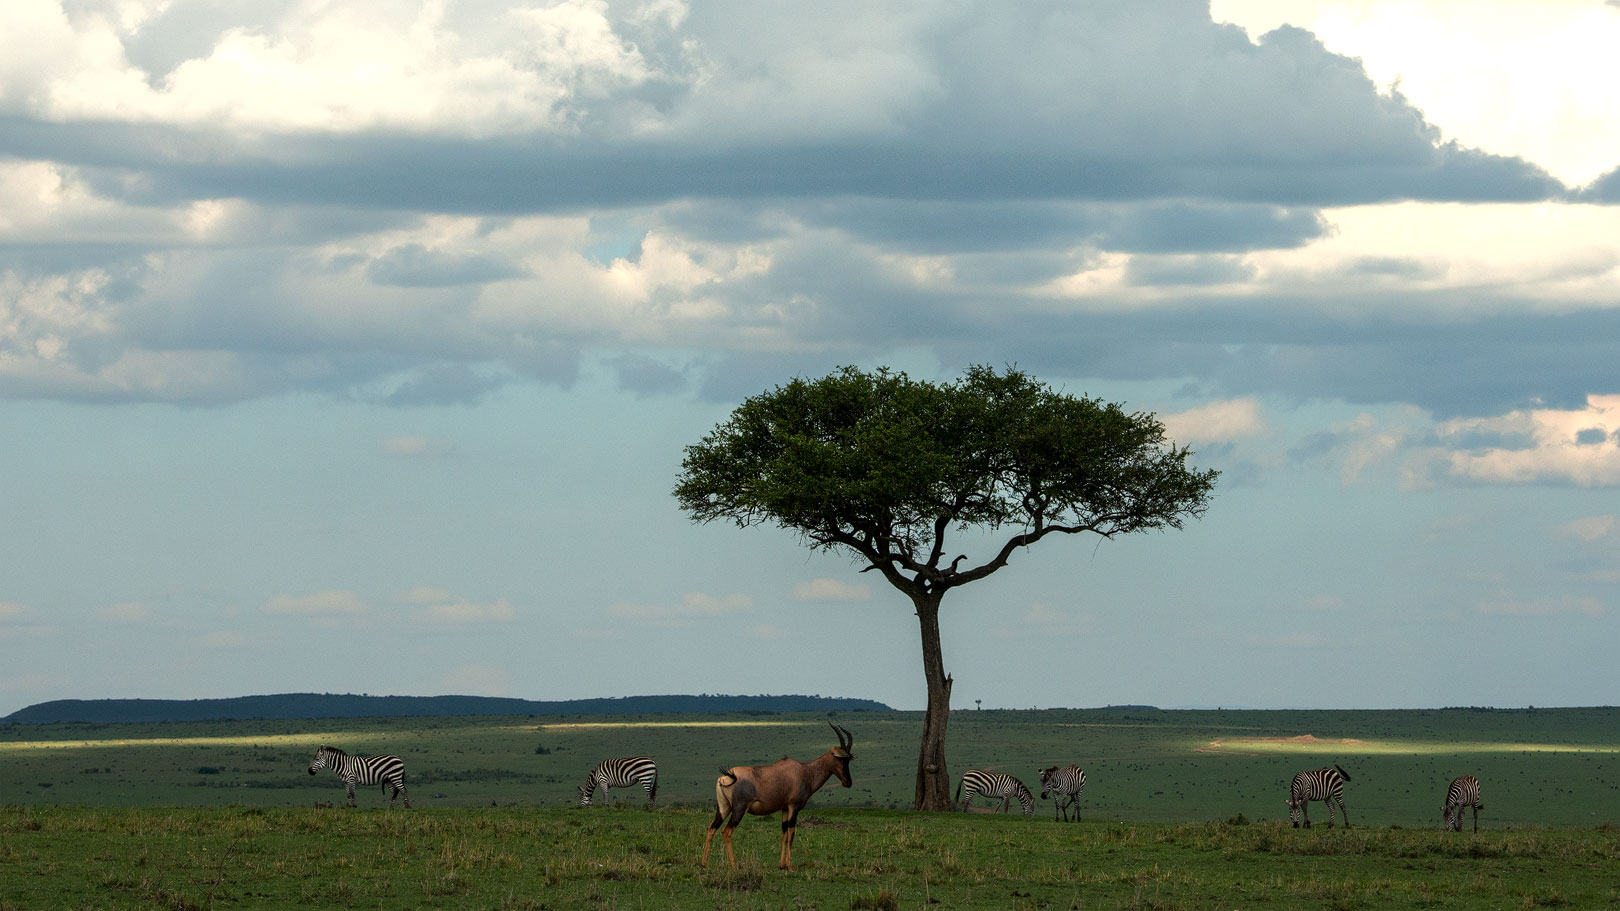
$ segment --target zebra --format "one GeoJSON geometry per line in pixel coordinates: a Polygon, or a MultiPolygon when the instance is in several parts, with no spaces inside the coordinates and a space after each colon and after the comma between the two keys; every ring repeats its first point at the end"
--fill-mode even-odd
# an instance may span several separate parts
{"type": "Polygon", "coordinates": [[[1328,827],[1332,828],[1334,823],[1333,804],[1337,803],[1347,828],[1351,827],[1343,799],[1343,785],[1351,778],[1340,766],[1300,772],[1292,780],[1287,801],[1291,821],[1294,827],[1300,827],[1300,818],[1304,818],[1304,827],[1309,828],[1308,801],[1321,800],[1326,804],[1329,815],[1328,827]]]}
{"type": "Polygon", "coordinates": [[[1039,775],[1043,786],[1041,795],[1043,799],[1049,796],[1054,800],[1054,819],[1058,819],[1058,811],[1061,806],[1063,820],[1068,822],[1068,808],[1074,806],[1074,821],[1079,821],[1080,813],[1078,802],[1086,784],[1086,776],[1083,770],[1076,766],[1059,767],[1054,766],[1039,770],[1039,775]]]}
{"type": "Polygon", "coordinates": [[[384,793],[392,786],[389,805],[392,809],[397,798],[404,797],[404,808],[412,807],[406,789],[403,761],[394,755],[380,755],[367,757],[353,756],[338,748],[323,745],[317,750],[308,770],[310,775],[315,775],[318,769],[328,768],[340,777],[346,785],[348,806],[356,807],[355,790],[357,784],[366,785],[381,784],[384,793]]]}
{"type": "Polygon", "coordinates": [[[1478,813],[1482,808],[1480,786],[1478,779],[1471,775],[1463,775],[1454,779],[1447,788],[1443,809],[1444,829],[1461,831],[1461,810],[1466,807],[1473,807],[1474,831],[1478,832],[1478,813]]]}
{"type": "Polygon", "coordinates": [[[971,770],[963,774],[957,789],[956,798],[961,801],[962,811],[967,813],[974,797],[979,794],[989,798],[1000,798],[994,811],[1003,811],[1008,808],[1010,800],[1016,797],[1021,804],[1026,818],[1033,814],[1033,798],[1028,788],[1015,777],[1001,773],[982,770],[971,770]],[[965,788],[968,796],[963,801],[962,793],[965,788]]]}
{"type": "Polygon", "coordinates": [[[654,803],[657,791],[657,768],[655,762],[648,756],[606,759],[591,770],[585,784],[579,787],[581,806],[590,806],[593,794],[598,787],[602,788],[604,803],[610,787],[624,788],[639,782],[646,791],[648,807],[654,803]]]}

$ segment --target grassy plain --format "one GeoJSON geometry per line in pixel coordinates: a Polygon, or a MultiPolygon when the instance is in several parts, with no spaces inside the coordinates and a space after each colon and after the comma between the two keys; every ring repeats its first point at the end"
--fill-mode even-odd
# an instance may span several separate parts
{"type": "Polygon", "coordinates": [[[854,808],[817,810],[801,826],[792,873],[775,870],[777,828],[770,819],[749,819],[736,835],[740,866],[734,873],[718,852],[707,870],[697,866],[707,814],[697,809],[470,808],[397,811],[235,808],[72,808],[11,806],[0,810],[0,909],[173,909],[177,911],[262,907],[397,909],[449,908],[540,909],[1006,909],[1212,908],[1331,909],[1599,908],[1620,904],[1620,839],[1611,828],[1493,829],[1476,834],[1375,827],[1298,830],[1279,824],[1085,822],[1067,825],[1009,815],[925,814],[854,808]]]}
{"type": "MultiPolygon", "coordinates": [[[[1282,800],[1294,771],[1338,762],[1353,776],[1345,796],[1354,824],[1438,827],[1441,792],[1455,774],[1475,774],[1483,783],[1486,826],[1620,824],[1620,708],[1392,711],[1164,711],[1137,709],[955,712],[950,731],[951,772],[992,767],[1036,783],[1036,769],[1053,764],[1080,764],[1089,776],[1083,807],[1087,819],[1166,823],[1222,820],[1242,814],[1256,821],[1287,816],[1282,800]]],[[[406,761],[409,789],[416,808],[571,805],[588,769],[603,757],[646,754],[660,761],[660,806],[701,805],[711,800],[713,778],[722,765],[765,763],[787,755],[808,760],[836,743],[823,714],[793,713],[756,715],[526,716],[96,725],[92,724],[0,726],[0,805],[312,807],[316,802],[343,802],[342,784],[328,772],[312,777],[305,772],[316,747],[325,742],[358,753],[394,752],[406,761]]],[[[854,789],[824,789],[814,806],[903,809],[910,806],[920,725],[918,712],[846,713],[837,719],[855,734],[854,789]]],[[[379,789],[359,793],[360,806],[385,806],[379,789]]],[[[615,790],[613,797],[633,805],[638,795],[615,790]]]]}
{"type": "Polygon", "coordinates": [[[836,742],[823,715],[519,717],[5,727],[0,736],[0,909],[308,907],[313,908],[513,908],[893,909],[904,908],[1582,908],[1620,905],[1620,709],[1269,712],[1110,709],[956,713],[951,722],[952,771],[999,767],[1034,782],[1036,767],[1080,763],[1090,776],[1082,824],[1055,824],[1045,803],[1034,820],[1013,815],[908,813],[919,719],[915,713],[851,713],[837,719],[855,733],[855,787],[823,789],[802,819],[792,874],[774,869],[779,831],[773,819],[748,819],[736,835],[741,869],[697,867],[714,774],[723,765],[812,757],[836,742]],[[312,753],[323,741],[360,753],[393,752],[406,759],[414,811],[390,810],[378,789],[362,789],[359,810],[341,809],[344,791],[334,775],[305,773],[312,753]],[[1353,775],[1346,795],[1355,828],[1288,828],[1282,796],[1293,771],[1337,762],[1353,775]],[[598,758],[639,753],[657,757],[662,771],[658,810],[643,811],[639,792],[614,792],[613,808],[577,809],[575,788],[598,758]],[[1450,777],[1467,771],[1483,780],[1486,806],[1479,834],[1438,832],[1440,794],[1450,777]]]}

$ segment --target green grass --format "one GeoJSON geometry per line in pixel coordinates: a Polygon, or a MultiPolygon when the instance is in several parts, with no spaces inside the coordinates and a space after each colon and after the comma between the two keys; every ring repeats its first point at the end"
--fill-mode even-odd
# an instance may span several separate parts
{"type": "Polygon", "coordinates": [[[872,809],[812,810],[802,822],[792,873],[775,870],[778,830],[772,819],[748,819],[735,836],[741,866],[732,872],[717,844],[710,869],[697,866],[708,814],[698,810],[471,808],[439,810],[202,808],[74,808],[9,806],[0,811],[0,909],[208,909],[250,907],[405,909],[428,908],[816,909],[985,908],[1036,909],[1147,908],[1568,908],[1613,906],[1620,898],[1613,872],[1620,857],[1620,837],[1612,828],[1498,829],[1476,835],[1386,828],[1296,830],[1280,824],[1090,822],[1074,825],[983,814],[918,814],[872,809]]]}
{"type": "MultiPolygon", "coordinates": [[[[952,715],[948,753],[954,775],[973,767],[1007,770],[1034,786],[1040,766],[1075,763],[1086,769],[1090,781],[1082,801],[1085,819],[1167,823],[1223,820],[1240,814],[1257,821],[1287,817],[1283,799],[1293,772],[1338,762],[1353,776],[1345,796],[1354,824],[1438,828],[1442,790],[1455,774],[1475,774],[1483,782],[1486,826],[1594,825],[1620,817],[1620,708],[1480,711],[1173,711],[1127,710],[959,711],[952,715]]],[[[707,804],[719,766],[771,762],[785,754],[809,760],[837,742],[821,713],[795,713],[716,716],[479,717],[105,725],[77,724],[0,726],[0,803],[29,805],[313,807],[318,802],[343,803],[343,789],[335,775],[305,773],[313,752],[323,741],[362,754],[393,752],[405,759],[412,803],[419,808],[570,805],[591,766],[604,757],[647,753],[660,761],[660,806],[707,804]]],[[[817,807],[909,808],[921,720],[916,712],[844,713],[837,719],[855,734],[854,789],[828,788],[816,797],[817,807]]],[[[387,801],[375,787],[357,793],[361,807],[383,807],[387,801]]],[[[636,792],[613,791],[614,801],[639,804],[636,792]]]]}
{"type": "Polygon", "coordinates": [[[775,818],[749,818],[737,832],[740,869],[698,867],[715,772],[723,765],[812,757],[836,743],[823,715],[524,717],[0,727],[0,911],[16,909],[416,908],[831,909],[1388,908],[1576,908],[1619,905],[1620,709],[1352,712],[964,711],[952,715],[951,769],[1002,768],[1034,783],[1038,766],[1077,762],[1089,775],[1081,824],[1055,824],[1044,801],[1033,820],[1009,815],[908,813],[920,720],[915,713],[849,713],[838,717],[856,736],[855,788],[824,788],[801,819],[793,873],[775,870],[779,833],[775,818]],[[342,809],[343,788],[334,775],[305,772],[315,748],[324,741],[358,753],[393,752],[405,758],[415,810],[389,810],[378,788],[360,790],[360,810],[342,809]],[[1296,830],[1285,824],[1284,792],[1294,771],[1337,762],[1354,776],[1345,794],[1355,828],[1296,830]],[[656,756],[661,768],[659,809],[642,810],[639,791],[614,791],[615,808],[573,808],[585,772],[602,757],[638,753],[656,756]],[[1440,794],[1451,777],[1467,771],[1482,779],[1486,806],[1480,834],[1439,832],[1440,794]]]}

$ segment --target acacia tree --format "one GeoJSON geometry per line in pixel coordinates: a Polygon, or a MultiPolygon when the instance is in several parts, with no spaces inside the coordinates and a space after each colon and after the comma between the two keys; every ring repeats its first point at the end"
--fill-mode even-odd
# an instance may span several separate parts
{"type": "Polygon", "coordinates": [[[687,447],[674,494],[693,522],[731,520],[741,527],[771,523],[797,532],[813,549],[846,551],[909,598],[919,620],[927,702],[916,780],[915,808],[941,811],[951,807],[945,745],[952,679],[945,671],[940,642],[939,607],[946,592],[1001,570],[1016,551],[1053,535],[1095,534],[1107,538],[1132,532],[1181,527],[1184,519],[1204,514],[1218,473],[1188,467],[1189,449],[1165,442],[1163,425],[1151,413],[1127,413],[1119,405],[1061,393],[1017,370],[974,366],[954,383],[912,381],[905,373],[847,367],[818,380],[797,380],[747,400],[698,444],[687,447]],[[1009,532],[1003,543],[976,563],[963,554],[948,558],[950,536],[967,528],[1009,532]]]}

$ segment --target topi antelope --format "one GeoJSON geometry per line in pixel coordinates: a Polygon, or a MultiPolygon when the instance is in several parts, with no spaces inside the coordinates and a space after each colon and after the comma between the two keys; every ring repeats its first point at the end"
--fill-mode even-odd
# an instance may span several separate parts
{"type": "Polygon", "coordinates": [[[814,793],[824,785],[829,777],[836,775],[843,787],[851,787],[849,764],[852,759],[853,736],[846,730],[832,723],[840,744],[807,764],[787,757],[767,766],[732,767],[724,770],[716,782],[716,811],[706,834],[702,863],[706,868],[711,842],[716,830],[720,828],[731,867],[737,867],[731,835],[745,814],[766,815],[779,811],[783,812],[780,869],[791,870],[791,851],[799,813],[814,793]]]}

